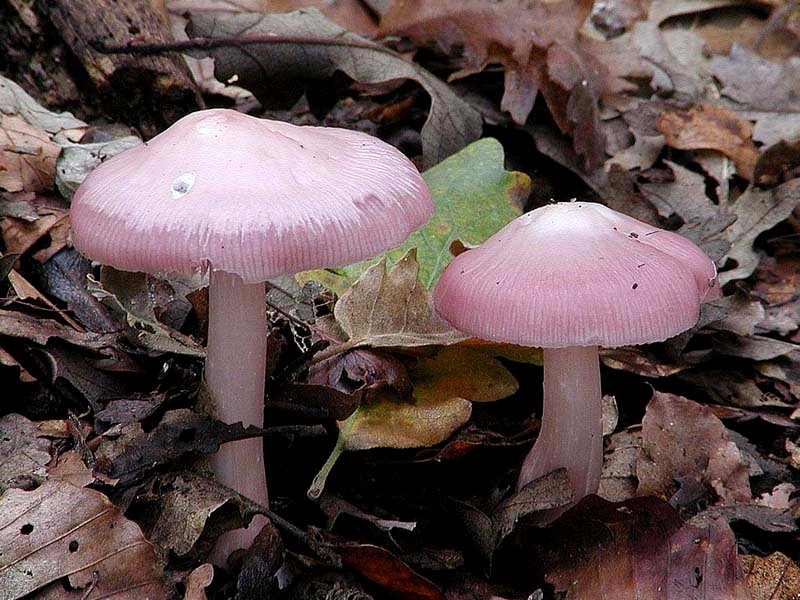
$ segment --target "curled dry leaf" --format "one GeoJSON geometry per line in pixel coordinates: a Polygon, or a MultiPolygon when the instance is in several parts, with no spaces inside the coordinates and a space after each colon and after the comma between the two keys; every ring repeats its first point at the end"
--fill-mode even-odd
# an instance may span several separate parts
{"type": "Polygon", "coordinates": [[[333,310],[336,320],[348,337],[347,346],[351,348],[360,346],[383,347],[399,346],[406,347],[449,344],[462,340],[464,336],[435,313],[428,292],[419,279],[419,266],[416,260],[416,249],[411,249],[394,265],[387,271],[385,258],[367,270],[353,286],[340,297],[333,310]]]}
{"type": "Polygon", "coordinates": [[[242,525],[243,521],[244,506],[239,496],[213,479],[190,472],[184,472],[174,477],[161,476],[154,487],[157,491],[155,495],[142,494],[145,505],[149,507],[148,515],[151,522],[151,539],[160,546],[172,550],[179,556],[201,555],[209,551],[220,534],[242,525]]]}
{"type": "Polygon", "coordinates": [[[666,499],[673,497],[678,490],[675,481],[680,476],[681,488],[695,484],[702,485],[706,492],[714,491],[725,502],[750,502],[752,498],[749,482],[749,469],[739,449],[726,433],[726,428],[718,418],[712,414],[708,407],[678,396],[656,392],[649,403],[642,425],[642,445],[637,464],[636,473],[639,480],[638,495],[656,495],[666,499]]]}
{"type": "Polygon", "coordinates": [[[788,218],[797,206],[797,199],[800,192],[800,178],[795,178],[779,186],[765,190],[751,186],[730,205],[737,216],[736,221],[724,232],[732,247],[727,256],[735,261],[735,268],[720,273],[720,283],[723,285],[729,281],[749,277],[757,268],[760,256],[754,249],[756,238],[762,233],[774,227],[788,218]]]}
{"type": "Polygon", "coordinates": [[[16,600],[52,584],[61,588],[60,579],[66,577],[71,588],[79,590],[81,600],[99,600],[105,598],[124,600],[160,599],[166,596],[163,572],[155,549],[144,537],[138,525],[124,517],[105,496],[97,491],[76,487],[64,482],[48,482],[30,493],[11,489],[0,497],[0,546],[3,550],[0,560],[0,600],[16,600]]]}
{"type": "Polygon", "coordinates": [[[224,82],[236,75],[239,84],[250,90],[265,104],[274,105],[279,96],[285,106],[291,106],[302,94],[306,83],[327,79],[338,70],[362,84],[379,84],[394,80],[409,79],[418,82],[431,97],[429,116],[422,129],[423,163],[430,167],[479,137],[482,129],[481,115],[462,99],[446,84],[424,69],[379,45],[347,31],[327,19],[317,9],[302,9],[288,14],[267,14],[247,13],[220,15],[201,14],[193,16],[189,32],[192,37],[218,37],[289,36],[291,41],[212,49],[207,52],[214,58],[217,77],[224,82]]]}
{"type": "Polygon", "coordinates": [[[685,111],[667,110],[660,115],[657,125],[658,131],[664,135],[667,145],[678,149],[689,150],[712,149],[727,155],[735,164],[739,175],[748,180],[752,180],[759,154],[752,140],[753,128],[751,124],[731,111],[715,105],[703,102],[698,107],[685,111]]]}
{"type": "Polygon", "coordinates": [[[186,409],[176,409],[166,412],[158,425],[146,432],[140,423],[133,422],[115,431],[108,431],[95,454],[98,468],[107,475],[120,480],[122,485],[130,485],[142,480],[147,473],[188,455],[209,454],[217,451],[221,443],[257,436],[259,430],[252,426],[244,428],[241,423],[229,425],[186,409]]]}

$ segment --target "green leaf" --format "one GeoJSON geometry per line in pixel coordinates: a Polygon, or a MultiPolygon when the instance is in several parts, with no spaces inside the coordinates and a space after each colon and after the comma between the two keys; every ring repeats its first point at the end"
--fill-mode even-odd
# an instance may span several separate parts
{"type": "MultiPolygon", "coordinates": [[[[452,244],[458,242],[466,246],[478,245],[520,214],[522,205],[530,192],[530,179],[524,173],[504,170],[504,153],[501,144],[496,139],[486,138],[477,141],[425,172],[423,176],[431,191],[435,207],[435,213],[427,225],[412,234],[403,245],[386,253],[389,264],[395,263],[411,248],[416,247],[421,279],[427,289],[432,287],[452,257],[450,250],[452,244]]],[[[356,281],[367,268],[377,263],[382,257],[372,259],[341,268],[306,272],[299,275],[300,281],[315,280],[341,295],[356,281]]]]}

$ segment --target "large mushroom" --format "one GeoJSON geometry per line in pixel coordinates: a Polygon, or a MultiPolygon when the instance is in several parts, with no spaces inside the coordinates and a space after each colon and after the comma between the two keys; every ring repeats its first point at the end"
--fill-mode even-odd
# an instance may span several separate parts
{"type": "Polygon", "coordinates": [[[549,205],[520,216],[478,247],[460,254],[447,266],[434,291],[434,303],[439,314],[465,333],[487,339],[544,348],[544,402],[540,434],[521,469],[517,489],[557,468],[566,467],[577,500],[598,490],[602,461],[601,398],[598,346],[613,347],[662,341],[691,327],[698,321],[700,304],[718,291],[715,265],[695,244],[680,235],[648,225],[596,203],[572,202],[549,205]]]}
{"type": "MultiPolygon", "coordinates": [[[[191,273],[199,269],[209,269],[209,329],[205,377],[216,403],[216,415],[225,422],[263,426],[266,334],[265,279],[309,269],[344,265],[370,257],[398,245],[430,218],[433,208],[427,187],[413,164],[399,150],[367,134],[336,128],[304,127],[250,117],[230,109],[200,110],[181,119],[158,136],[103,163],[87,177],[75,194],[71,209],[73,243],[85,256],[119,269],[131,271],[191,273]]],[[[260,437],[223,445],[212,461],[217,478],[224,484],[266,507],[268,500],[260,437]]],[[[252,523],[248,532],[232,531],[221,545],[228,550],[247,546],[259,529],[252,523]]]]}

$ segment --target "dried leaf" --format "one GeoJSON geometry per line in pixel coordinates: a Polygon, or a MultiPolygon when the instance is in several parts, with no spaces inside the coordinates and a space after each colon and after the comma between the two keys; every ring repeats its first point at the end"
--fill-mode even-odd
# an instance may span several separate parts
{"type": "Polygon", "coordinates": [[[762,186],[773,186],[800,175],[800,138],[789,142],[782,140],[765,149],[755,166],[754,175],[754,182],[762,186]]]}
{"type": "Polygon", "coordinates": [[[155,486],[156,494],[143,494],[143,501],[150,509],[151,539],[160,546],[172,550],[179,556],[201,555],[210,550],[219,535],[230,529],[242,526],[243,505],[238,495],[214,480],[191,472],[184,472],[172,478],[161,477],[155,486]]]}
{"type": "Polygon", "coordinates": [[[604,161],[605,138],[599,124],[598,99],[602,95],[633,89],[626,77],[644,77],[649,71],[627,44],[598,42],[578,32],[592,9],[592,1],[524,2],[517,0],[496,1],[470,0],[452,4],[428,0],[413,0],[394,3],[381,22],[381,33],[407,35],[419,44],[437,43],[447,51],[463,47],[465,65],[453,78],[482,71],[488,64],[501,63],[505,71],[504,93],[500,108],[508,111],[517,123],[524,124],[533,106],[537,93],[541,91],[561,131],[574,135],[574,149],[584,158],[588,171],[593,170],[604,161]]]}
{"type": "Polygon", "coordinates": [[[49,479],[64,481],[78,487],[85,487],[95,482],[95,478],[90,470],[86,465],[79,452],[71,450],[64,453],[59,456],[55,465],[49,466],[47,470],[49,479]]]}
{"type": "Polygon", "coordinates": [[[0,335],[15,337],[29,340],[43,346],[52,338],[57,338],[77,346],[89,349],[98,349],[108,346],[113,346],[118,336],[111,334],[100,334],[89,332],[80,332],[50,319],[29,316],[21,312],[0,309],[0,335]]]}
{"type": "Polygon", "coordinates": [[[362,84],[376,84],[399,79],[410,79],[419,83],[432,98],[428,119],[422,129],[423,161],[426,166],[432,166],[479,137],[482,129],[482,120],[478,112],[460,98],[443,82],[427,71],[381,46],[340,28],[314,9],[303,9],[291,13],[271,15],[248,13],[214,16],[203,14],[193,16],[189,35],[207,37],[274,36],[306,37],[325,40],[317,43],[291,42],[215,49],[208,52],[214,57],[217,77],[224,82],[237,75],[239,84],[250,90],[265,104],[275,104],[278,92],[284,92],[286,106],[291,106],[303,92],[304,85],[307,81],[328,79],[338,69],[362,84]]]}
{"type": "Polygon", "coordinates": [[[28,191],[35,192],[52,188],[55,174],[55,162],[62,148],[52,141],[47,133],[32,126],[20,117],[0,114],[0,188],[10,192],[28,191]]]}
{"type": "Polygon", "coordinates": [[[60,194],[67,199],[71,199],[75,191],[86,176],[103,161],[142,143],[140,138],[133,136],[126,136],[104,141],[80,144],[66,143],[62,146],[62,151],[56,162],[55,184],[60,194]]]}
{"type": "Polygon", "coordinates": [[[759,154],[752,140],[753,129],[751,124],[729,110],[707,103],[701,103],[698,108],[693,108],[687,111],[665,111],[660,115],[657,125],[658,131],[665,136],[666,144],[675,148],[685,150],[709,149],[719,151],[733,160],[740,176],[749,181],[753,179],[754,171],[759,154]]]}
{"type": "MultiPolygon", "coordinates": [[[[532,554],[543,559],[539,564],[529,559],[521,567],[544,571],[544,577],[565,600],[617,600],[621,598],[639,598],[651,600],[749,600],[749,595],[736,550],[736,540],[728,525],[721,518],[702,528],[682,524],[678,516],[668,504],[654,498],[638,498],[614,505],[591,495],[549,528],[542,544],[546,544],[548,552],[532,554]]],[[[516,549],[522,556],[531,556],[531,548],[523,546],[516,549]]]]}
{"type": "MultiPolygon", "coordinates": [[[[102,272],[106,275],[101,282],[90,279],[89,291],[96,298],[103,302],[119,315],[127,320],[128,324],[136,330],[136,339],[144,347],[154,352],[165,352],[200,358],[206,357],[204,348],[192,338],[163,324],[157,320],[155,312],[159,307],[155,304],[159,299],[155,287],[157,279],[142,273],[128,273],[107,268],[102,272]]],[[[188,310],[188,301],[183,300],[188,310]]]]}
{"type": "Polygon", "coordinates": [[[334,307],[334,316],[348,337],[348,346],[392,347],[397,346],[410,347],[437,344],[452,344],[466,337],[437,315],[432,305],[428,292],[419,280],[419,269],[415,250],[411,249],[394,265],[387,271],[385,258],[365,272],[352,288],[343,294],[334,307]]]}
{"type": "Polygon", "coordinates": [[[751,502],[748,467],[735,443],[731,441],[722,422],[704,406],[682,397],[656,392],[648,405],[642,424],[642,446],[637,463],[636,471],[639,483],[637,495],[656,495],[666,499],[673,497],[678,490],[675,480],[679,476],[682,487],[694,483],[702,485],[707,492],[713,490],[724,502],[751,502]]]}
{"type": "Polygon", "coordinates": [[[779,552],[775,552],[767,557],[753,556],[745,556],[741,557],[742,566],[747,578],[747,582],[752,595],[752,600],[789,600],[797,595],[800,590],[800,569],[791,559],[779,552]]]}
{"type": "MultiPolygon", "coordinates": [[[[650,4],[648,15],[648,19],[656,24],[660,24],[664,21],[672,17],[683,15],[688,15],[708,11],[715,9],[733,6],[750,5],[750,0],[653,0],[650,4]]],[[[765,4],[776,3],[783,0],[763,0],[761,3],[765,4]]]]}
{"type": "Polygon", "coordinates": [[[759,235],[787,219],[797,205],[797,198],[800,193],[800,177],[768,190],[762,190],[751,186],[730,206],[737,216],[737,220],[726,230],[725,235],[732,246],[727,256],[737,263],[733,269],[720,273],[720,281],[721,285],[733,280],[749,277],[758,266],[759,256],[753,248],[753,244],[759,235]]]}
{"type": "MultiPolygon", "coordinates": [[[[358,349],[347,352],[340,353],[328,359],[310,365],[306,380],[308,384],[330,388],[345,394],[357,396],[355,407],[358,403],[369,402],[381,389],[389,388],[400,397],[404,399],[410,398],[412,387],[406,368],[398,358],[387,354],[382,354],[366,349],[358,349]]],[[[346,418],[349,414],[338,418],[346,418]]]]}
{"type": "Polygon", "coordinates": [[[163,572],[154,547],[145,540],[138,526],[124,517],[102,493],[85,488],[79,488],[63,482],[49,482],[30,492],[9,489],[0,498],[0,547],[4,549],[0,560],[0,600],[13,600],[21,598],[52,583],[63,591],[58,579],[66,578],[78,597],[84,600],[98,600],[112,597],[119,600],[166,597],[163,572]]]}
{"type": "Polygon", "coordinates": [[[599,486],[598,495],[602,498],[611,502],[621,502],[635,497],[638,484],[636,473],[637,459],[641,451],[642,440],[639,432],[626,430],[612,434],[609,438],[604,454],[603,468],[599,486]]]}
{"type": "Polygon", "coordinates": [[[207,596],[204,590],[213,582],[214,570],[213,566],[209,563],[204,563],[197,567],[186,577],[185,584],[186,592],[185,590],[184,600],[207,600],[207,596]]]}
{"type": "Polygon", "coordinates": [[[45,480],[47,473],[45,466],[51,461],[51,442],[38,434],[37,425],[21,415],[13,413],[0,417],[0,493],[12,487],[19,487],[28,488],[45,480]]]}
{"type": "Polygon", "coordinates": [[[122,485],[130,485],[139,481],[151,471],[188,455],[215,453],[221,443],[252,437],[259,431],[253,427],[244,428],[241,423],[227,425],[184,408],[166,412],[158,425],[145,433],[140,423],[131,423],[116,432],[107,432],[95,453],[98,469],[113,478],[118,479],[122,485]]]}
{"type": "Polygon", "coordinates": [[[68,112],[54,113],[44,108],[17,84],[7,78],[0,76],[0,112],[9,115],[17,114],[33,127],[51,134],[69,134],[70,130],[83,128],[87,125],[68,112]]]}
{"type": "Polygon", "coordinates": [[[343,564],[359,573],[367,579],[391,592],[392,596],[401,600],[446,600],[445,595],[432,582],[415,572],[406,564],[387,550],[378,546],[367,544],[340,545],[335,549],[341,556],[343,564]]]}
{"type": "Polygon", "coordinates": [[[329,0],[270,0],[265,8],[265,12],[276,13],[284,13],[299,9],[312,7],[317,9],[330,20],[348,31],[369,37],[374,37],[377,32],[377,23],[363,2],[359,0],[337,0],[333,2],[329,0]]]}
{"type": "Polygon", "coordinates": [[[781,63],[773,63],[737,44],[733,44],[729,56],[713,57],[709,63],[709,69],[722,84],[722,94],[733,100],[743,109],[784,113],[800,113],[800,99],[796,92],[800,87],[800,58],[794,57],[781,63]]]}

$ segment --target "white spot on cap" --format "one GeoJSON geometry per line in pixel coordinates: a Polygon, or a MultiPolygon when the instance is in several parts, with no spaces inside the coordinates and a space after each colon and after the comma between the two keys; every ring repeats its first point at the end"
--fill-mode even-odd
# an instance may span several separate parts
{"type": "Polygon", "coordinates": [[[173,181],[171,188],[171,194],[173,199],[177,199],[182,197],[190,191],[196,179],[196,174],[192,172],[188,172],[180,175],[173,181]]]}

